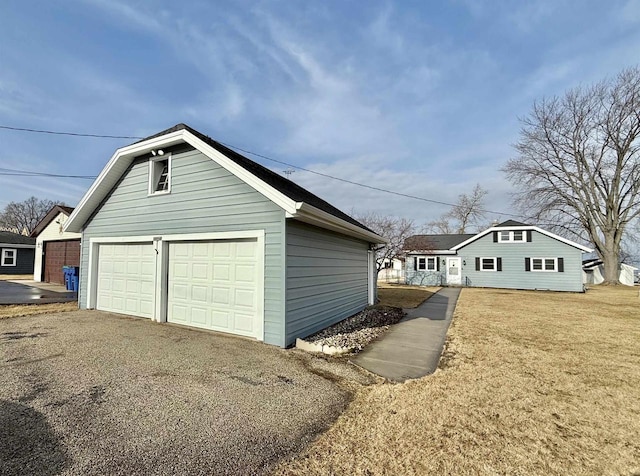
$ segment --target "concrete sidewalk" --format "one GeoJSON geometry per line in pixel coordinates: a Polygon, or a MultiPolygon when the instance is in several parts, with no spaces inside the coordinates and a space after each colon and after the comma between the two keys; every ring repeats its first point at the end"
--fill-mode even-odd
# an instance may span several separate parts
{"type": "Polygon", "coordinates": [[[417,308],[405,310],[408,314],[403,319],[378,340],[372,343],[362,352],[353,358],[351,362],[371,372],[396,382],[403,382],[408,379],[419,378],[433,373],[437,368],[444,344],[446,336],[461,289],[457,288],[443,288],[417,308]]]}

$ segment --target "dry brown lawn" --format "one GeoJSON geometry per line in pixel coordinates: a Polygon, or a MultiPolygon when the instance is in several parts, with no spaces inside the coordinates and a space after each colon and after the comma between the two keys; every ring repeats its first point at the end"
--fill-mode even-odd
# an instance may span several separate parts
{"type": "Polygon", "coordinates": [[[39,314],[65,312],[78,310],[78,306],[77,302],[69,302],[65,303],[38,304],[18,305],[0,305],[0,319],[14,317],[19,317],[39,314]]]}
{"type": "Polygon", "coordinates": [[[423,302],[434,294],[440,287],[423,287],[402,285],[382,284],[378,284],[378,297],[380,300],[379,305],[404,308],[416,308],[423,302]]]}
{"type": "Polygon", "coordinates": [[[32,274],[28,275],[12,275],[0,274],[0,281],[13,280],[30,280],[34,279],[32,274]]]}
{"type": "Polygon", "coordinates": [[[316,440],[304,454],[279,466],[276,474],[356,474],[360,475],[399,474],[620,475],[640,474],[640,300],[637,288],[598,287],[585,294],[553,293],[480,289],[463,289],[449,334],[447,350],[440,369],[432,376],[398,385],[384,384],[359,388],[351,405],[330,429],[316,440]]]}

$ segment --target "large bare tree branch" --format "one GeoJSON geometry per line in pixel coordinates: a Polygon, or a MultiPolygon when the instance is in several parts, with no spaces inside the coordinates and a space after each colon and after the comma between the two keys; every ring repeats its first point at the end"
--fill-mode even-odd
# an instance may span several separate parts
{"type": "Polygon", "coordinates": [[[509,180],[521,190],[516,196],[516,204],[528,214],[552,223],[593,243],[605,266],[605,283],[617,283],[622,241],[627,227],[640,216],[640,68],[625,69],[613,79],[600,82],[590,87],[581,87],[568,91],[564,96],[536,101],[530,114],[521,120],[522,127],[519,141],[515,144],[516,158],[510,160],[504,168],[509,180]]]}

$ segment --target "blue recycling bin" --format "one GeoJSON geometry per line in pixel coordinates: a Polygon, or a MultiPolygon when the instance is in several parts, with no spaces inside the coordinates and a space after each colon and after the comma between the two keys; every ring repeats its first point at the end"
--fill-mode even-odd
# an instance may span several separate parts
{"type": "Polygon", "coordinates": [[[72,277],[73,267],[71,266],[63,266],[63,271],[65,283],[65,288],[68,290],[72,290],[72,277]]]}
{"type": "Polygon", "coordinates": [[[72,291],[77,292],[79,283],[79,268],[72,266],[63,266],[63,271],[65,279],[65,286],[68,291],[72,291]]]}

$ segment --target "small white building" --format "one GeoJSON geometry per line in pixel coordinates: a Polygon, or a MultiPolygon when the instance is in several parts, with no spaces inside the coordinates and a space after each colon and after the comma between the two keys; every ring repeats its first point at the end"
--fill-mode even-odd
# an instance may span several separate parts
{"type": "MultiPolygon", "coordinates": [[[[604,268],[602,260],[595,258],[583,261],[583,283],[587,285],[594,285],[604,283],[604,268]]],[[[634,273],[639,269],[624,263],[620,263],[620,270],[619,279],[620,283],[629,286],[634,286],[634,273]]]]}
{"type": "Polygon", "coordinates": [[[386,258],[383,260],[383,264],[378,274],[377,280],[380,282],[404,282],[404,258],[396,258],[390,259],[386,258]]]}
{"type": "Polygon", "coordinates": [[[31,233],[31,237],[36,238],[34,265],[34,281],[64,284],[63,266],[80,266],[80,233],[67,232],[63,231],[63,226],[74,209],[69,207],[55,205],[40,222],[31,233]]]}

